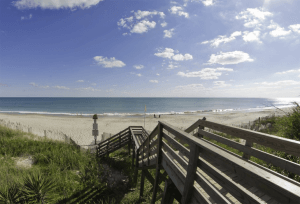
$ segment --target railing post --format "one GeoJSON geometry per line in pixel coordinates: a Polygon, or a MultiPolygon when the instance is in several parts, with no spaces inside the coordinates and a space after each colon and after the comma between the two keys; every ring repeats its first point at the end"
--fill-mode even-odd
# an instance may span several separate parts
{"type": "MultiPolygon", "coordinates": [[[[200,126],[199,124],[198,135],[198,137],[201,138],[203,138],[203,135],[200,134],[199,130],[204,130],[204,126],[200,126]]],[[[206,118],[204,116],[202,120],[204,120],[205,122],[206,118]]]]}
{"type": "Polygon", "coordinates": [[[109,150],[108,152],[109,148],[109,145],[110,141],[108,141],[107,144],[106,148],[107,152],[107,157],[109,157],[109,150]]]}
{"type": "Polygon", "coordinates": [[[134,183],[137,183],[138,170],[139,160],[139,151],[136,147],[136,150],[135,161],[136,159],[135,164],[135,170],[134,179],[134,183]]]}
{"type": "Polygon", "coordinates": [[[144,185],[145,176],[145,172],[144,171],[146,170],[142,170],[141,180],[140,191],[140,195],[139,199],[141,199],[143,197],[144,185]]]}
{"type": "Polygon", "coordinates": [[[157,191],[159,186],[159,181],[160,169],[162,157],[162,138],[163,128],[161,123],[159,121],[158,128],[158,135],[157,154],[156,171],[154,186],[154,188],[152,198],[151,204],[155,204],[157,191]]]}
{"type": "Polygon", "coordinates": [[[144,166],[144,145],[142,144],[141,143],[142,147],[142,166],[144,166]]]}
{"type": "Polygon", "coordinates": [[[128,152],[130,156],[131,153],[131,134],[129,134],[129,138],[128,147],[128,152]]]}
{"type": "MultiPolygon", "coordinates": [[[[247,140],[245,140],[245,144],[243,144],[247,147],[252,147],[253,146],[253,142],[251,142],[247,140]]],[[[252,155],[246,154],[248,153],[243,153],[242,159],[243,158],[247,160],[249,160],[251,156],[252,155]]]]}
{"type": "Polygon", "coordinates": [[[150,134],[147,139],[148,139],[148,150],[147,161],[147,165],[150,165],[150,157],[149,159],[150,155],[150,134]]]}
{"type": "Polygon", "coordinates": [[[184,185],[184,188],[182,196],[181,203],[189,203],[189,199],[191,198],[191,193],[193,192],[193,188],[195,177],[196,172],[197,168],[197,161],[199,156],[200,148],[200,147],[193,143],[191,145],[190,143],[190,148],[189,161],[187,169],[187,173],[184,185]]]}

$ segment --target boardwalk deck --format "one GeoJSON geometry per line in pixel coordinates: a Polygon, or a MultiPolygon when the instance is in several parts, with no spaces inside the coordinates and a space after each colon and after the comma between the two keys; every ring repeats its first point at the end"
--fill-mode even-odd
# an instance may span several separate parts
{"type": "Polygon", "coordinates": [[[142,173],[140,192],[140,196],[143,196],[145,177],[153,186],[153,192],[152,203],[161,198],[163,203],[171,203],[175,199],[182,203],[286,203],[300,203],[300,183],[299,183],[249,160],[253,156],[296,174],[300,176],[300,165],[254,148],[251,144],[255,143],[278,150],[284,151],[295,156],[300,156],[300,142],[286,139],[274,136],[214,123],[202,120],[198,120],[184,131],[166,123],[162,122],[158,122],[158,126],[150,133],[139,126],[131,126],[103,142],[98,145],[97,154],[100,157],[106,156],[117,149],[129,144],[133,143],[133,150],[132,163],[135,167],[135,177],[140,169],[142,173]],[[244,145],[206,130],[206,128],[213,129],[219,132],[226,133],[238,138],[247,139],[244,145]],[[244,153],[242,157],[207,140],[207,138],[223,143],[244,153]],[[156,177],[152,178],[147,169],[156,169],[156,177]],[[165,181],[165,189],[160,189],[158,184],[165,181]],[[164,176],[159,170],[164,169],[164,176]]]}

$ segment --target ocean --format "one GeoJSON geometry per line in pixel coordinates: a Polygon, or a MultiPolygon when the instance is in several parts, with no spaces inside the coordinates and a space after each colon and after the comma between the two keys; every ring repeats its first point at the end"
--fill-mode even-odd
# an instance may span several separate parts
{"type": "Polygon", "coordinates": [[[205,112],[217,112],[240,111],[257,111],[276,107],[281,108],[292,106],[293,101],[300,103],[300,98],[100,98],[84,98],[62,97],[0,97],[0,113],[23,114],[39,114],[64,115],[77,116],[75,115],[89,116],[96,114],[106,116],[140,116],[144,115],[146,106],[146,115],[161,114],[195,114],[205,112]]]}

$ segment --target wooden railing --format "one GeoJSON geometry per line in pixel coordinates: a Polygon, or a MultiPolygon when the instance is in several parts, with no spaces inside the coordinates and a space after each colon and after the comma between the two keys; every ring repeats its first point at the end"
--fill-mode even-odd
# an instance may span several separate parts
{"type": "MultiPolygon", "coordinates": [[[[266,162],[300,176],[300,164],[276,156],[253,147],[254,143],[296,156],[300,157],[300,142],[275,136],[234,127],[232,127],[203,120],[199,120],[184,131],[164,122],[158,122],[158,124],[150,134],[141,127],[136,127],[132,126],[125,130],[114,136],[114,138],[119,138],[124,137],[124,144],[132,142],[134,146],[134,150],[132,156],[132,164],[135,169],[135,181],[137,180],[138,170],[142,170],[141,184],[140,189],[140,196],[143,196],[145,177],[153,186],[153,190],[152,203],[161,198],[163,203],[172,203],[174,198],[183,203],[233,203],[237,202],[246,203],[261,203],[265,202],[294,203],[300,203],[300,183],[249,160],[251,157],[255,157],[266,162]],[[236,154],[219,146],[205,138],[211,139],[243,152],[242,156],[236,154]],[[212,130],[230,135],[236,138],[247,140],[242,144],[212,132],[212,130]],[[157,170],[154,179],[147,170],[152,168],[157,170]],[[165,180],[165,188],[163,191],[158,185],[165,180]],[[166,170],[163,174],[159,171],[166,170]],[[159,191],[160,195],[156,196],[159,191]]],[[[119,139],[113,139],[105,141],[99,146],[100,150],[107,150],[108,153],[122,145],[118,145],[119,139]],[[112,147],[107,147],[111,142],[115,145],[112,147]]],[[[105,151],[102,151],[101,155],[105,155],[105,151]]]]}

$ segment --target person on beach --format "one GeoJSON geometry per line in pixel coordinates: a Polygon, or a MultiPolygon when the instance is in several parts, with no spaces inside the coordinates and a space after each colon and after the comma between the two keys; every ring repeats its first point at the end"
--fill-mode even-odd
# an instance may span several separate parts
{"type": "Polygon", "coordinates": [[[160,114],[159,117],[160,119],[160,114]]]}
{"type": "Polygon", "coordinates": [[[154,113],[154,118],[156,118],[155,114],[154,113]]]}

